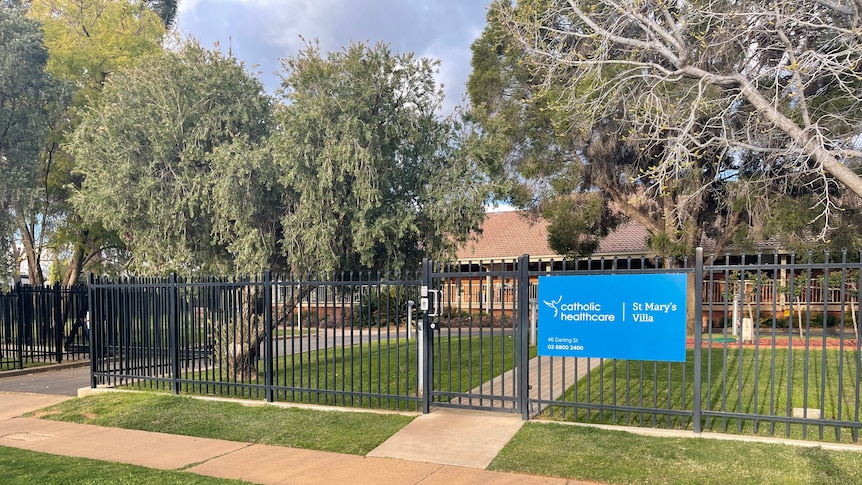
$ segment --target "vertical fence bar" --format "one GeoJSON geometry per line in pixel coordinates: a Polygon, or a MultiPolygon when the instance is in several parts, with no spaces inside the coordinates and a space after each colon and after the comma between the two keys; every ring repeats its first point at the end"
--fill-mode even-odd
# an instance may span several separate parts
{"type": "Polygon", "coordinates": [[[64,324],[61,306],[62,298],[60,282],[54,283],[53,291],[54,311],[52,316],[54,324],[54,332],[55,358],[57,363],[62,363],[63,357],[63,338],[64,324]]]}
{"type": "MultiPolygon", "coordinates": [[[[847,298],[847,248],[842,250],[840,281],[840,309],[841,315],[839,324],[838,377],[838,396],[844,396],[844,376],[845,340],[846,310],[845,306],[847,298]]],[[[846,418],[843,412],[843,399],[838,399],[837,406],[837,420],[843,420],[846,418]]],[[[836,441],[841,441],[841,427],[835,427],[836,441]]],[[[826,350],[824,347],[824,354],[826,350]]]]}
{"type": "Polygon", "coordinates": [[[694,290],[695,294],[694,317],[694,340],[693,363],[694,367],[693,372],[693,401],[692,408],[693,430],[696,434],[702,432],[702,403],[701,396],[702,374],[702,326],[701,328],[703,314],[702,310],[703,298],[703,247],[697,247],[695,255],[694,290]]]}
{"type": "Polygon", "coordinates": [[[169,326],[169,348],[171,349],[172,367],[172,392],[178,395],[180,392],[180,344],[179,340],[180,334],[178,320],[178,285],[176,273],[171,273],[169,280],[168,296],[169,326]]]}
{"type": "Polygon", "coordinates": [[[530,256],[525,254],[520,259],[518,263],[518,274],[517,281],[518,295],[517,299],[518,311],[517,325],[518,325],[516,348],[520,351],[515,363],[518,377],[515,383],[517,401],[520,408],[523,420],[529,420],[529,404],[530,400],[529,389],[529,319],[529,286],[530,282],[529,271],[530,256]]]}
{"type": "Polygon", "coordinates": [[[17,367],[24,369],[24,361],[23,357],[24,353],[24,339],[26,326],[30,324],[25,319],[26,314],[24,308],[25,304],[24,299],[24,295],[22,286],[19,281],[16,285],[16,291],[18,303],[18,330],[16,342],[17,352],[17,367]]]}
{"type": "MultiPolygon", "coordinates": [[[[855,303],[851,299],[851,304],[855,304],[857,308],[856,315],[856,319],[854,323],[855,337],[855,389],[855,400],[854,421],[859,423],[860,419],[860,393],[862,390],[862,341],[858,332],[859,327],[862,327],[862,305],[859,304],[862,299],[862,269],[859,269],[856,281],[856,290],[855,303]]],[[[853,427],[852,438],[854,443],[859,442],[859,431],[858,427],[853,427]]],[[[860,264],[862,266],[862,249],[858,253],[860,264]]]]}
{"type": "Polygon", "coordinates": [[[97,388],[97,383],[96,373],[98,369],[97,365],[101,357],[97,350],[97,346],[99,333],[97,329],[97,322],[95,319],[96,314],[95,307],[94,294],[95,276],[90,272],[89,279],[89,283],[87,289],[87,300],[89,309],[85,317],[85,328],[89,324],[89,345],[90,367],[90,380],[91,388],[97,388]]]}
{"type": "Polygon", "coordinates": [[[264,338],[264,370],[265,398],[267,402],[273,402],[273,340],[272,317],[272,279],[270,270],[265,270],[263,274],[264,338]]]}

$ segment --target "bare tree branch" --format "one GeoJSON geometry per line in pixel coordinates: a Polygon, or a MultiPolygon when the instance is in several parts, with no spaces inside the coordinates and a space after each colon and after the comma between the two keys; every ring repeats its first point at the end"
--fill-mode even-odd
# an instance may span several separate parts
{"type": "Polygon", "coordinates": [[[820,235],[825,238],[839,208],[842,188],[862,197],[862,177],[854,170],[862,159],[858,145],[862,130],[862,41],[859,28],[862,1],[794,0],[778,3],[709,1],[669,3],[653,0],[635,2],[566,0],[536,11],[513,8],[502,11],[507,31],[529,56],[535,71],[545,79],[545,88],[558,94],[556,108],[564,122],[584,128],[620,119],[620,137],[640,150],[659,152],[659,159],[636,177],[652,197],[662,198],[695,168],[706,153],[731,160],[722,172],[735,171],[737,177],[789,192],[794,187],[816,194],[817,221],[823,228],[820,235]]]}

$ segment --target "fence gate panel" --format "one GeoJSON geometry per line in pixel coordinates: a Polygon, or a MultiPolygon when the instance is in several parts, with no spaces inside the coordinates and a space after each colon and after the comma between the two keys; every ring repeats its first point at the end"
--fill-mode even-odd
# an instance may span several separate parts
{"type": "Polygon", "coordinates": [[[427,287],[428,309],[425,322],[425,371],[426,407],[431,406],[489,410],[520,413],[522,409],[519,373],[526,349],[522,334],[520,299],[526,299],[519,294],[529,282],[519,283],[519,260],[505,261],[494,261],[438,267],[427,261],[423,270],[423,286],[427,287]]]}

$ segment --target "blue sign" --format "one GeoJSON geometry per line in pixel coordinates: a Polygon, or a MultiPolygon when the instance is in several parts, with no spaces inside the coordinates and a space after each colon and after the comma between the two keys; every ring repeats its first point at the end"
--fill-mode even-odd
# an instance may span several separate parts
{"type": "Polygon", "coordinates": [[[538,286],[538,355],[684,362],[686,357],[686,306],[687,274],[668,274],[583,275],[573,276],[540,276],[538,286]]]}

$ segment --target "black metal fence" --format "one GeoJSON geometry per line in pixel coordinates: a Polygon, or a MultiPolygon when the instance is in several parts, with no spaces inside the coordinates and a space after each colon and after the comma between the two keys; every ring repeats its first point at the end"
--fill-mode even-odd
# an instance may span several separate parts
{"type": "Polygon", "coordinates": [[[407,303],[418,300],[418,275],[401,274],[397,279],[370,273],[346,275],[340,278],[286,278],[265,273],[257,277],[207,278],[124,279],[119,281],[93,280],[90,285],[93,326],[92,384],[169,390],[180,392],[335,405],[417,410],[419,406],[416,331],[410,323],[414,313],[407,303]]]}
{"type": "MultiPolygon", "coordinates": [[[[668,267],[678,266],[691,275],[691,288],[696,299],[690,313],[695,317],[688,334],[686,363],[544,357],[530,371],[531,384],[556,387],[543,398],[531,399],[532,408],[552,418],[584,422],[726,432],[818,440],[859,442],[860,394],[862,390],[862,356],[859,335],[862,318],[859,313],[859,289],[862,285],[862,254],[851,263],[846,252],[838,256],[808,254],[800,261],[794,253],[701,259],[664,264],[668,267]]],[[[599,271],[592,265],[574,262],[556,266],[555,274],[582,274],[599,271]]],[[[630,273],[633,260],[612,260],[608,269],[603,263],[601,272],[630,273]]],[[[637,261],[635,272],[661,272],[662,262],[637,261]]],[[[537,270],[530,275],[548,274],[537,270]]]]}
{"type": "Polygon", "coordinates": [[[0,370],[16,369],[87,358],[89,350],[88,328],[86,323],[87,305],[87,287],[83,285],[68,287],[57,285],[51,287],[23,285],[17,285],[9,291],[0,292],[0,370]]]}
{"type": "Polygon", "coordinates": [[[446,406],[520,413],[526,420],[534,416],[583,422],[716,431],[836,441],[858,441],[862,366],[858,290],[862,285],[862,265],[844,254],[836,258],[777,254],[673,261],[641,258],[538,261],[525,257],[514,260],[441,266],[426,263],[421,271],[390,277],[379,274],[346,275],[338,278],[253,277],[95,280],[89,285],[93,320],[92,385],[127,386],[170,391],[349,406],[428,411],[430,407],[446,406]],[[536,282],[541,275],[680,272],[689,275],[689,324],[685,363],[536,356],[536,282]]]}

